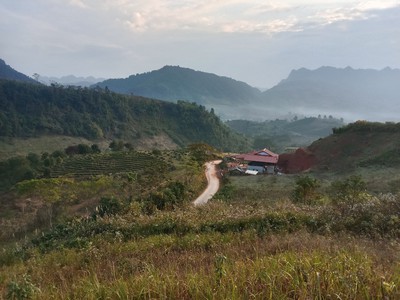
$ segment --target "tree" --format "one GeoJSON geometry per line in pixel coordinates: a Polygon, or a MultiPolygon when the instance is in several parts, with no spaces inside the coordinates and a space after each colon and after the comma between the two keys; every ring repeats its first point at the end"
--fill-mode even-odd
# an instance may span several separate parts
{"type": "Polygon", "coordinates": [[[90,154],[92,151],[91,147],[85,144],[78,144],[78,153],[81,154],[90,154]]]}
{"type": "Polygon", "coordinates": [[[101,153],[101,151],[98,145],[97,144],[93,144],[92,143],[91,148],[92,153],[101,153]]]}
{"type": "Polygon", "coordinates": [[[330,188],[330,192],[329,192],[331,200],[334,205],[343,205],[353,207],[355,204],[363,202],[368,199],[368,195],[366,192],[366,184],[360,175],[353,175],[348,178],[343,180],[339,180],[332,183],[330,188]]]}
{"type": "Polygon", "coordinates": [[[303,176],[296,180],[296,186],[292,194],[292,201],[298,203],[309,204],[313,204],[318,200],[321,198],[321,194],[317,191],[320,186],[319,182],[314,178],[312,178],[308,176],[303,176]]]}
{"type": "Polygon", "coordinates": [[[109,148],[113,151],[122,151],[124,147],[124,142],[122,141],[116,141],[114,140],[110,143],[109,148]]]}
{"type": "Polygon", "coordinates": [[[31,76],[37,81],[39,81],[40,75],[37,73],[35,73],[31,76]]]}

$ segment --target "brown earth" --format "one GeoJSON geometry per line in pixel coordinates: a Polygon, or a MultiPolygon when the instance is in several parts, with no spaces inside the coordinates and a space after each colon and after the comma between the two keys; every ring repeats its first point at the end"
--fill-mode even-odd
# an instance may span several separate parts
{"type": "Polygon", "coordinates": [[[290,173],[288,174],[303,172],[308,170],[317,164],[317,160],[315,156],[312,152],[307,149],[299,148],[293,153],[287,153],[279,155],[278,167],[285,173],[290,173]]]}
{"type": "MultiPolygon", "coordinates": [[[[325,138],[316,141],[306,148],[300,148],[294,153],[285,153],[280,155],[278,165],[284,173],[297,173],[306,171],[311,169],[325,171],[337,171],[339,172],[351,170],[361,165],[367,165],[376,158],[386,153],[395,149],[400,149],[400,133],[396,132],[384,132],[370,131],[368,132],[347,132],[339,134],[333,134],[325,138]]],[[[389,157],[386,165],[392,165],[389,157]]]]}

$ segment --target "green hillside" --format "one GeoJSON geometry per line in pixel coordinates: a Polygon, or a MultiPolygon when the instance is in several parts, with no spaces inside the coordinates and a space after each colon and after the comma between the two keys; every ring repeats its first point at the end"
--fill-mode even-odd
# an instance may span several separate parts
{"type": "Polygon", "coordinates": [[[15,70],[10,66],[6,64],[4,60],[0,59],[0,79],[16,80],[19,81],[34,83],[38,83],[35,80],[15,70]]]}
{"type": "MultiPolygon", "coordinates": [[[[154,162],[171,161],[175,170],[145,173],[151,159],[137,167],[135,174],[117,174],[88,177],[62,177],[27,180],[16,185],[14,199],[9,195],[0,198],[0,243],[2,250],[0,257],[0,297],[6,299],[263,299],[329,299],[333,296],[342,299],[398,299],[400,295],[399,253],[400,221],[399,195],[392,194],[372,193],[368,184],[358,177],[343,178],[328,181],[304,176],[238,176],[223,180],[222,190],[207,205],[196,207],[191,203],[204,188],[203,161],[196,160],[197,151],[153,152],[154,162]]],[[[106,153],[102,158],[96,155],[91,156],[102,165],[108,157],[106,153]]],[[[129,158],[130,154],[116,153],[115,159],[129,158]]],[[[195,147],[203,149],[202,154],[210,153],[208,147],[195,147]]],[[[151,155],[145,153],[131,155],[151,155]]]]}
{"type": "Polygon", "coordinates": [[[171,101],[182,100],[193,101],[199,104],[207,105],[222,104],[243,104],[255,99],[260,96],[261,92],[245,83],[228,78],[209,73],[202,72],[176,66],[166,66],[158,70],[142,74],[133,75],[124,79],[111,79],[95,84],[103,88],[107,87],[111,90],[119,93],[139,95],[152,98],[171,101]]]}
{"type": "Polygon", "coordinates": [[[311,117],[300,119],[296,117],[292,120],[268,120],[263,122],[259,122],[246,120],[235,120],[227,121],[226,124],[231,128],[239,133],[254,139],[254,148],[259,148],[268,147],[277,152],[282,152],[287,146],[306,146],[318,139],[330,135],[334,127],[340,127],[344,125],[343,121],[329,116],[330,117],[323,116],[325,117],[311,117]]]}
{"type": "Polygon", "coordinates": [[[341,127],[333,129],[333,134],[315,141],[311,145],[292,154],[285,154],[280,156],[280,164],[288,173],[297,173],[311,169],[312,170],[319,173],[329,172],[340,175],[357,172],[367,174],[377,182],[381,182],[379,189],[381,189],[385,186],[398,185],[399,181],[397,174],[400,166],[400,123],[384,123],[360,121],[341,127]]]}
{"type": "Polygon", "coordinates": [[[400,123],[378,123],[363,121],[358,121],[340,128],[334,129],[333,134],[328,137],[315,142],[307,148],[316,156],[319,165],[317,166],[339,171],[340,170],[353,169],[357,167],[400,167],[400,123]]]}
{"type": "Polygon", "coordinates": [[[227,126],[222,123],[217,116],[209,112],[202,106],[192,103],[180,101],[176,104],[133,96],[129,96],[112,93],[108,90],[83,88],[65,87],[54,85],[50,87],[5,80],[0,80],[0,137],[7,138],[14,138],[21,137],[26,138],[47,135],[58,135],[82,137],[92,140],[113,139],[117,138],[130,142],[135,146],[140,145],[144,140],[162,137],[169,139],[170,143],[179,146],[183,146],[196,142],[205,142],[217,148],[227,150],[236,150],[246,148],[247,144],[246,140],[230,130],[227,126]]]}

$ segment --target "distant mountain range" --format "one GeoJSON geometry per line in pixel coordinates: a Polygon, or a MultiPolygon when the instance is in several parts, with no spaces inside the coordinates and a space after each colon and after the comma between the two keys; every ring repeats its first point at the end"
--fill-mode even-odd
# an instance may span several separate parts
{"type": "Polygon", "coordinates": [[[321,114],[332,114],[341,116],[347,119],[400,120],[400,70],[387,68],[380,71],[369,69],[361,69],[357,70],[349,67],[342,69],[330,67],[322,67],[316,70],[300,69],[291,72],[288,78],[282,81],[274,87],[264,92],[262,96],[263,102],[269,107],[279,110],[285,110],[289,109],[293,112],[312,115],[321,114]]]}
{"type": "Polygon", "coordinates": [[[341,116],[348,120],[362,119],[383,120],[400,119],[398,113],[400,109],[400,70],[387,68],[382,70],[362,69],[323,67],[315,70],[301,69],[292,71],[287,79],[283,80],[277,85],[263,92],[245,83],[228,78],[180,67],[166,66],[158,70],[142,74],[133,75],[125,79],[110,79],[97,84],[101,87],[106,87],[115,92],[138,95],[170,101],[181,99],[197,102],[215,110],[223,119],[239,119],[262,120],[280,118],[288,114],[298,114],[304,116],[330,115],[341,116]]]}
{"type": "MultiPolygon", "coordinates": [[[[301,69],[292,71],[288,77],[275,86],[263,92],[245,83],[230,78],[177,66],[166,66],[161,69],[141,74],[132,75],[124,79],[109,79],[91,85],[109,89],[114,92],[151,98],[174,102],[181,100],[195,102],[208,108],[214,108],[216,114],[226,120],[241,119],[261,121],[296,115],[303,117],[322,115],[333,115],[337,117],[342,117],[347,121],[366,119],[374,121],[400,121],[400,70],[387,68],[382,70],[322,67],[315,70],[301,69]]],[[[32,81],[32,79],[14,70],[0,60],[0,73],[3,78],[32,81]]],[[[70,76],[53,80],[60,84],[85,86],[100,79],[92,78],[78,78],[70,76]]]]}
{"type": "Polygon", "coordinates": [[[69,76],[55,77],[40,76],[38,80],[42,83],[47,84],[45,85],[56,84],[60,84],[66,86],[77,86],[88,87],[98,82],[101,82],[107,79],[103,78],[96,78],[92,76],[84,77],[79,77],[72,75],[67,75],[69,76]]]}

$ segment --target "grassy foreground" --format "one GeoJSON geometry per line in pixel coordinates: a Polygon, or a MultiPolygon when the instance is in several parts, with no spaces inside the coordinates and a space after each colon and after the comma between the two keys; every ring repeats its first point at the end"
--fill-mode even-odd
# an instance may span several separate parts
{"type": "Polygon", "coordinates": [[[58,227],[49,233],[36,238],[32,246],[5,248],[1,254],[0,288],[4,298],[23,299],[23,295],[35,299],[229,299],[393,299],[400,297],[399,242],[393,238],[361,236],[345,230],[333,233],[313,231],[308,219],[303,215],[316,215],[316,211],[308,213],[290,205],[278,208],[278,212],[271,212],[267,208],[248,206],[233,207],[228,204],[217,202],[201,208],[187,207],[173,211],[142,215],[135,204],[125,216],[103,217],[92,224],[88,221],[82,221],[68,227],[58,227]]]}
{"type": "Polygon", "coordinates": [[[223,187],[212,202],[204,206],[194,207],[190,201],[204,188],[199,162],[204,158],[198,153],[184,153],[166,152],[157,156],[174,165],[168,173],[167,168],[156,178],[153,173],[121,174],[81,179],[63,177],[23,182],[17,185],[24,196],[55,203],[51,215],[44,215],[44,220],[53,221],[46,228],[40,227],[19,239],[13,238],[11,228],[0,249],[0,298],[9,299],[400,299],[400,195],[388,185],[382,185],[382,190],[366,175],[366,185],[357,177],[348,179],[334,178],[327,174],[319,174],[319,185],[312,179],[300,181],[298,176],[233,177],[224,181],[223,187]],[[79,214],[72,218],[66,218],[65,212],[55,219],[56,208],[61,205],[67,206],[71,198],[74,205],[83,205],[88,197],[95,199],[97,195],[102,196],[92,214],[79,214]],[[293,191],[299,188],[301,182],[311,184],[312,190],[304,189],[293,198],[293,191]],[[57,189],[50,187],[51,182],[57,189]]]}

